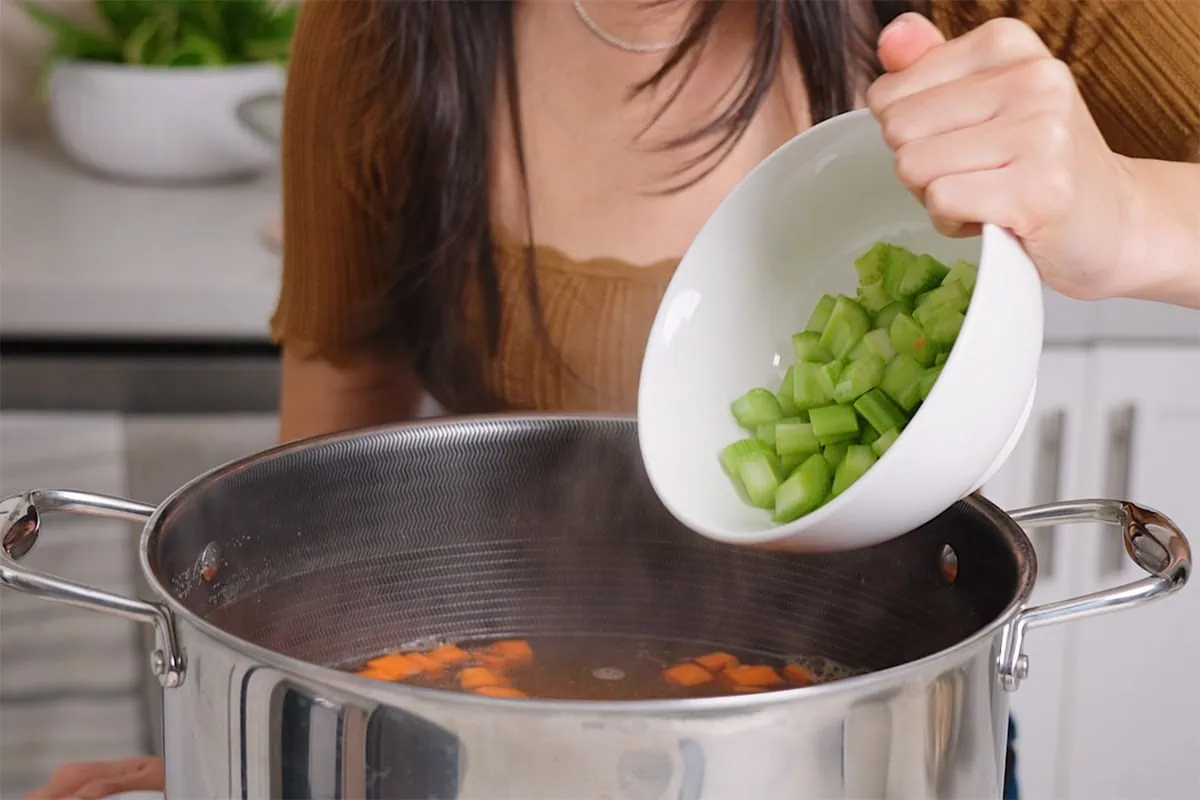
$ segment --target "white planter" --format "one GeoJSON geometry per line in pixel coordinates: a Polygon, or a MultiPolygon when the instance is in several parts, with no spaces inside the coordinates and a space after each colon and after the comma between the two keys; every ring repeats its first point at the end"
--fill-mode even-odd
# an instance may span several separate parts
{"type": "Polygon", "coordinates": [[[55,67],[49,87],[49,107],[52,126],[64,150],[83,167],[121,179],[148,182],[179,182],[233,179],[252,176],[275,164],[279,149],[239,119],[238,105],[253,98],[282,93],[285,70],[273,62],[217,68],[170,69],[87,62],[71,62],[55,67]]]}

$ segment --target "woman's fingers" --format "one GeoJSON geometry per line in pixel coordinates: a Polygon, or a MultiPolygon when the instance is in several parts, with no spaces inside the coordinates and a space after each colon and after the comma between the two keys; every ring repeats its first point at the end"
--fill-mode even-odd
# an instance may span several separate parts
{"type": "Polygon", "coordinates": [[[28,795],[26,800],[99,800],[119,793],[137,791],[162,791],[165,787],[162,759],[150,757],[132,757],[113,761],[93,762],[77,762],[66,764],[54,771],[46,785],[28,795]]]}
{"type": "Polygon", "coordinates": [[[1073,183],[1045,171],[1032,161],[1019,161],[1000,169],[946,175],[933,180],[924,190],[924,203],[937,230],[958,230],[962,225],[985,221],[1009,229],[1022,238],[1038,231],[1046,222],[1058,219],[1073,202],[1073,183]]]}
{"type": "Polygon", "coordinates": [[[878,52],[882,66],[889,72],[896,72],[906,69],[935,47],[945,42],[945,38],[937,28],[926,18],[914,13],[908,13],[900,16],[881,32],[878,45],[878,52]]]}

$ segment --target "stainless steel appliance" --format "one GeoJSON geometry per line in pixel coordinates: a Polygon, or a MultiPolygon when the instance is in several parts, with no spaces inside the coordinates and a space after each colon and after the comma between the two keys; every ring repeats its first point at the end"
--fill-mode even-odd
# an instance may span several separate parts
{"type": "Polygon", "coordinates": [[[186,485],[160,506],[64,491],[32,492],[21,497],[5,523],[0,578],[11,588],[145,622],[158,634],[151,660],[165,688],[167,792],[174,797],[600,798],[999,797],[1009,697],[1030,667],[1021,650],[1026,629],[1138,605],[1182,588],[1191,567],[1188,543],[1167,517],[1129,503],[1104,500],[1057,504],[1006,514],[979,497],[970,497],[910,534],[871,549],[801,557],[718,545],[682,529],[657,502],[641,469],[632,420],[580,417],[515,416],[423,423],[338,436],[278,448],[225,466],[186,485]],[[870,671],[842,681],[772,694],[671,701],[589,702],[503,700],[370,681],[332,668],[416,640],[513,634],[623,634],[715,642],[760,651],[819,655],[870,671]],[[144,521],[140,558],[155,600],[149,603],[106,594],[28,569],[19,562],[53,510],[144,521]],[[1040,608],[1025,607],[1037,575],[1032,548],[1021,528],[1084,521],[1110,522],[1147,577],[1125,587],[1040,608]]]}

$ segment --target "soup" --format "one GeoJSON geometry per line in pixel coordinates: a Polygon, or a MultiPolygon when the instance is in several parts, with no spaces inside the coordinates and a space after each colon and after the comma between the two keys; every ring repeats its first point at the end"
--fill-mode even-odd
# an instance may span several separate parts
{"type": "Polygon", "coordinates": [[[794,658],[686,642],[602,636],[558,636],[445,644],[421,649],[405,648],[345,668],[361,676],[431,688],[468,692],[491,697],[605,701],[695,698],[770,692],[828,682],[863,672],[820,658],[794,658]]]}

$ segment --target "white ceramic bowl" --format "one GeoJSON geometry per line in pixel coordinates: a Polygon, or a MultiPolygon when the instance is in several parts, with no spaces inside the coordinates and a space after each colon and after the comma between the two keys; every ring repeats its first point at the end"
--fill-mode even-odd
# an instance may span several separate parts
{"type": "Polygon", "coordinates": [[[248,126],[239,116],[239,108],[250,99],[278,95],[285,85],[285,73],[278,64],[264,63],[212,68],[171,69],[88,62],[69,62],[54,67],[49,87],[49,116],[58,141],[73,160],[87,169],[119,179],[140,182],[188,182],[249,178],[276,165],[279,147],[248,126]]]}
{"type": "Polygon", "coordinates": [[[857,110],[817,125],[778,149],[734,189],[699,233],[671,281],[652,328],[640,377],[638,413],[640,450],[653,487],[672,514],[695,531],[720,541],[809,551],[850,549],[880,542],[917,528],[981,486],[1009,455],[1024,427],[1032,403],[1043,338],[1042,288],[1036,269],[1017,241],[1005,231],[989,226],[978,239],[947,239],[933,230],[925,211],[894,175],[892,157],[872,116],[857,110]],[[930,396],[896,442],[860,480],[828,504],[792,523],[777,525],[766,511],[749,507],[740,500],[718,463],[720,448],[745,435],[732,418],[729,404],[746,391],[760,385],[774,391],[794,357],[790,337],[803,328],[820,295],[855,292],[853,260],[880,239],[932,254],[946,263],[961,258],[980,265],[976,289],[958,339],[930,396]]]}

